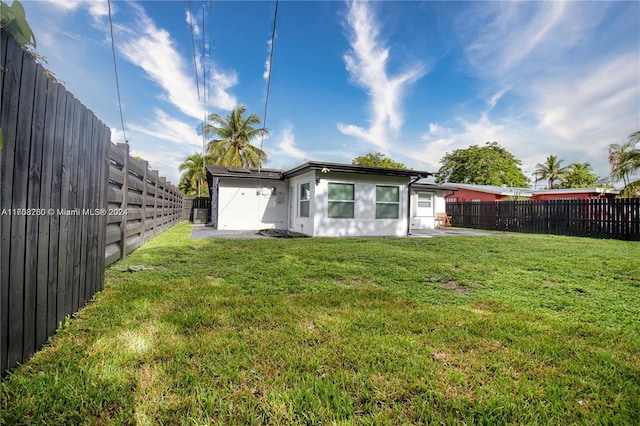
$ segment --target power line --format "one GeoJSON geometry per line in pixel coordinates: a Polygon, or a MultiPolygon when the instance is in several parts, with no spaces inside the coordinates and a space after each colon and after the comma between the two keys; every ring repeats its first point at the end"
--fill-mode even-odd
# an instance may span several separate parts
{"type": "Polygon", "coordinates": [[[194,68],[196,80],[197,93],[198,101],[200,101],[199,81],[198,74],[196,58],[196,53],[195,40],[194,33],[193,18],[191,7],[191,2],[192,1],[188,0],[188,5],[189,17],[191,37],[192,41],[192,45],[194,64],[194,68]]]}
{"type": "Polygon", "coordinates": [[[270,49],[269,62],[267,82],[267,88],[266,92],[264,114],[263,129],[260,148],[261,150],[263,149],[264,135],[266,128],[267,119],[268,103],[270,90],[273,56],[275,41],[278,7],[278,0],[276,0],[275,7],[271,40],[270,49]]]}
{"type": "Polygon", "coordinates": [[[111,0],[108,0],[108,12],[110,28],[113,61],[114,67],[119,109],[122,129],[125,144],[129,142],[126,136],[125,129],[121,99],[117,66],[116,59],[116,52],[114,39],[113,26],[111,6],[111,0]]]}

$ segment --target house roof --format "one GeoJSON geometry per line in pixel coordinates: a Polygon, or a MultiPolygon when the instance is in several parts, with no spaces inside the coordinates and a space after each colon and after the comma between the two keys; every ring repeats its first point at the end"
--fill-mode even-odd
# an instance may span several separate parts
{"type": "Polygon", "coordinates": [[[615,189],[610,188],[598,187],[593,187],[589,188],[578,188],[556,189],[552,189],[532,190],[536,195],[541,194],[556,194],[560,195],[565,194],[614,194],[618,195],[620,191],[615,189]]]}
{"type": "Polygon", "coordinates": [[[449,184],[437,184],[433,182],[428,182],[424,180],[426,179],[421,179],[412,185],[412,188],[416,189],[429,190],[440,190],[457,191],[458,188],[449,184]]]}
{"type": "Polygon", "coordinates": [[[241,178],[282,180],[284,178],[281,170],[275,169],[232,167],[233,166],[206,165],[206,171],[215,177],[228,177],[241,178]]]}
{"type": "MultiPolygon", "coordinates": [[[[464,189],[486,193],[507,196],[518,196],[531,197],[534,192],[531,188],[526,188],[485,185],[466,184],[458,183],[448,183],[439,185],[449,190],[464,189]]],[[[425,182],[418,181],[417,184],[429,184],[425,182]]]]}
{"type": "Polygon", "coordinates": [[[409,177],[422,178],[433,175],[431,172],[406,169],[396,169],[348,164],[324,162],[320,162],[310,161],[288,170],[283,173],[285,177],[293,177],[314,170],[319,170],[324,173],[333,172],[368,174],[387,176],[409,177]]]}
{"type": "Polygon", "coordinates": [[[385,176],[392,176],[424,178],[433,174],[431,172],[411,170],[407,169],[395,169],[376,167],[324,162],[307,162],[284,172],[280,169],[250,168],[237,167],[214,165],[206,165],[206,171],[215,177],[226,177],[260,179],[274,179],[281,180],[287,178],[296,176],[311,171],[318,170],[323,173],[334,172],[350,173],[369,174],[385,176]]]}
{"type": "Polygon", "coordinates": [[[594,188],[596,187],[586,188],[552,189],[537,189],[501,186],[482,185],[455,183],[435,184],[421,180],[414,185],[426,188],[453,190],[462,189],[497,195],[531,197],[537,195],[551,194],[556,195],[581,194],[619,194],[618,190],[612,189],[594,188]]]}

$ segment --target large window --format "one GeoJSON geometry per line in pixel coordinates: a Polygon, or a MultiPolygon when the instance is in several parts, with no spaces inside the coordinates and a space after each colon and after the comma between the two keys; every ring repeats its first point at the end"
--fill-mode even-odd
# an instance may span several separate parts
{"type": "Polygon", "coordinates": [[[355,192],[353,184],[339,183],[328,183],[328,218],[354,218],[354,196],[355,192]]]}
{"type": "Polygon", "coordinates": [[[418,193],[417,210],[417,216],[433,216],[433,193],[418,193]]]}
{"type": "Polygon", "coordinates": [[[308,183],[303,183],[299,185],[299,217],[309,217],[310,193],[310,183],[306,182],[308,183]]]}
{"type": "Polygon", "coordinates": [[[400,195],[398,186],[394,186],[376,185],[376,219],[398,219],[400,212],[400,195]]]}

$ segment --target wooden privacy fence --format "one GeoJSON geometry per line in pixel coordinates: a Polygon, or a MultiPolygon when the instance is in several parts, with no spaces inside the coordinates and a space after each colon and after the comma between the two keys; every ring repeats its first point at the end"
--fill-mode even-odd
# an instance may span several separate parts
{"type": "Polygon", "coordinates": [[[483,202],[447,202],[446,207],[447,213],[452,217],[451,222],[453,226],[458,227],[532,233],[629,240],[640,241],[640,198],[632,199],[580,199],[515,201],[483,202]]]}
{"type": "Polygon", "coordinates": [[[157,170],[149,170],[147,162],[138,160],[130,157],[128,144],[111,145],[109,162],[108,195],[105,259],[108,265],[122,258],[155,235],[171,226],[182,219],[183,197],[181,193],[163,177],[159,177],[157,170]]]}
{"type": "Polygon", "coordinates": [[[46,72],[3,31],[0,40],[0,123],[4,145],[0,152],[0,371],[3,375],[41,347],[67,316],[75,312],[103,288],[105,265],[128,253],[147,239],[180,219],[181,194],[143,163],[130,159],[127,147],[117,147],[110,142],[111,130],[61,85],[51,80],[46,72]]]}
{"type": "Polygon", "coordinates": [[[182,212],[182,220],[194,221],[195,217],[194,212],[195,209],[203,209],[207,210],[207,218],[205,219],[206,223],[209,223],[211,219],[211,199],[208,197],[183,197],[182,212]]]}

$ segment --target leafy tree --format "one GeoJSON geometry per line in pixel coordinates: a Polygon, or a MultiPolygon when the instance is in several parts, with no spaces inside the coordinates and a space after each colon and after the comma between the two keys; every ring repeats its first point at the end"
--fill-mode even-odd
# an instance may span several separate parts
{"type": "Polygon", "coordinates": [[[386,155],[377,151],[376,153],[369,153],[363,156],[359,156],[352,160],[353,165],[369,166],[387,168],[406,169],[407,167],[403,164],[386,157],[386,155]]]}
{"type": "Polygon", "coordinates": [[[590,163],[574,163],[569,166],[569,171],[563,176],[560,188],[586,188],[595,186],[598,178],[593,172],[590,163]]]}
{"type": "Polygon", "coordinates": [[[569,171],[569,167],[561,165],[563,161],[554,155],[549,155],[544,163],[538,163],[534,172],[536,176],[536,182],[547,179],[549,189],[555,189],[569,171]]]}
{"type": "Polygon", "coordinates": [[[640,171],[640,148],[636,148],[640,142],[640,130],[629,135],[627,143],[621,144],[613,144],[609,145],[609,162],[611,166],[611,176],[615,179],[622,179],[624,186],[621,196],[626,197],[636,196],[640,190],[640,179],[633,180],[633,175],[640,171]]]}
{"type": "Polygon", "coordinates": [[[487,185],[525,187],[529,184],[529,180],[520,168],[521,162],[496,142],[488,142],[483,146],[473,145],[465,149],[458,149],[446,154],[440,161],[441,166],[436,175],[436,183],[448,182],[487,185]]]}
{"type": "MultiPolygon", "coordinates": [[[[24,9],[22,5],[18,0],[14,0],[10,7],[4,1],[0,0],[0,27],[4,29],[24,48],[27,48],[30,44],[34,49],[36,46],[36,42],[35,37],[30,27],[27,22],[24,9]]],[[[3,138],[2,131],[0,128],[0,150],[3,146],[3,138]]]]}
{"type": "Polygon", "coordinates": [[[26,20],[25,11],[21,3],[17,0],[13,0],[11,6],[8,6],[4,1],[0,1],[0,27],[4,28],[23,48],[27,48],[29,45],[35,48],[36,44],[35,36],[26,20]]]}
{"type": "Polygon", "coordinates": [[[241,167],[259,167],[267,162],[267,154],[259,148],[251,144],[252,140],[269,134],[266,129],[257,127],[260,123],[260,119],[254,112],[245,118],[246,107],[240,105],[235,108],[224,118],[217,114],[211,114],[208,119],[210,123],[206,124],[203,129],[205,135],[214,134],[219,139],[212,139],[208,145],[208,152],[214,164],[241,167]]]}
{"type": "Polygon", "coordinates": [[[203,158],[202,154],[194,153],[186,158],[179,166],[179,170],[184,172],[181,177],[179,187],[179,189],[186,195],[208,196],[208,189],[206,179],[206,171],[204,166],[206,158],[203,158]],[[202,190],[207,189],[207,194],[202,190]]]}

